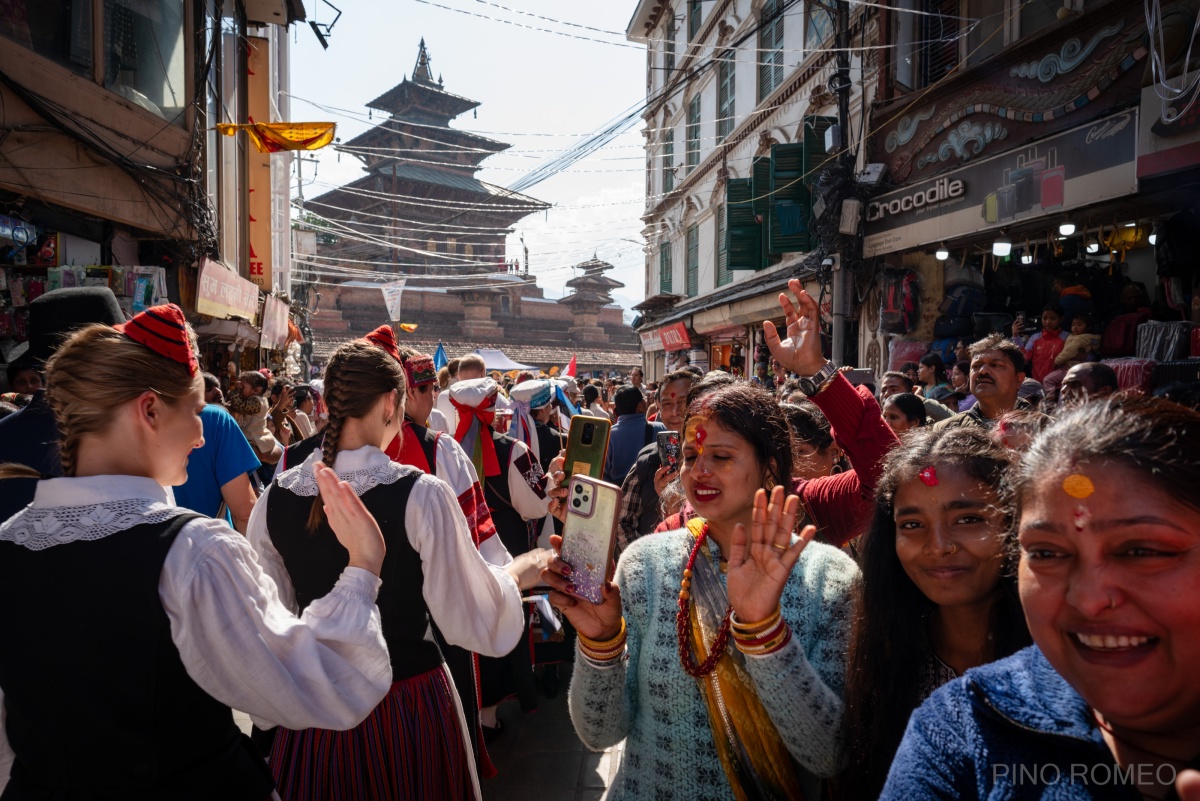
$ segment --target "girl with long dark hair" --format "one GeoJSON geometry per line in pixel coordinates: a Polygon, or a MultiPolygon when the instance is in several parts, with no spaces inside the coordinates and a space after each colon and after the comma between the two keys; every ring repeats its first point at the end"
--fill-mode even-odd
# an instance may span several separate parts
{"type": "Polygon", "coordinates": [[[912,711],[937,687],[970,668],[1013,653],[1030,642],[1015,588],[1015,577],[1006,557],[1005,537],[1008,521],[1000,506],[1001,483],[1012,462],[1011,452],[977,429],[915,429],[888,457],[877,492],[875,514],[869,531],[860,541],[862,578],[856,589],[856,609],[847,669],[847,769],[839,780],[842,798],[876,799],[912,711]]]}

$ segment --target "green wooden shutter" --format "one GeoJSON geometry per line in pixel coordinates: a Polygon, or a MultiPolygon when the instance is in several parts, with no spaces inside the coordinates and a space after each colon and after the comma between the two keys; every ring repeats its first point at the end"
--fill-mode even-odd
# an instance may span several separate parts
{"type": "Polygon", "coordinates": [[[699,271],[699,231],[697,225],[692,225],[686,231],[686,293],[688,297],[695,297],[698,293],[699,271]]]}
{"type": "Polygon", "coordinates": [[[668,82],[675,67],[676,43],[676,28],[674,15],[668,10],[667,16],[668,18],[665,34],[664,51],[664,82],[668,82]]]}
{"type": "Polygon", "coordinates": [[[685,163],[688,173],[700,162],[700,134],[701,112],[701,97],[698,93],[688,104],[687,118],[685,131],[686,141],[685,163]]]}
{"type": "Polygon", "coordinates": [[[715,284],[719,287],[732,282],[733,276],[729,269],[726,233],[726,207],[722,205],[716,209],[716,239],[717,263],[715,284]]]}
{"type": "Polygon", "coordinates": [[[727,51],[721,55],[718,70],[718,82],[717,143],[721,142],[733,131],[735,120],[735,63],[736,53],[732,51],[727,51]]]}
{"type": "Polygon", "coordinates": [[[671,129],[668,133],[663,146],[663,194],[673,191],[674,187],[674,129],[671,129]]]}
{"type": "Polygon", "coordinates": [[[772,252],[784,253],[793,252],[808,252],[811,248],[812,240],[810,228],[811,200],[807,181],[804,177],[804,145],[800,143],[777,145],[772,147],[770,184],[771,188],[773,213],[769,230],[769,245],[772,252]]]}
{"type": "Polygon", "coordinates": [[[672,270],[670,244],[669,242],[660,243],[659,252],[660,279],[659,290],[660,294],[670,294],[672,291],[672,270]]]}
{"type": "Polygon", "coordinates": [[[688,7],[688,37],[689,41],[694,40],[699,32],[701,26],[702,14],[701,0],[689,0],[688,7]]]}
{"type": "Polygon", "coordinates": [[[729,270],[756,270],[761,268],[762,258],[762,245],[761,226],[757,221],[751,200],[753,196],[753,179],[729,179],[726,184],[726,253],[729,270]]]}
{"type": "Polygon", "coordinates": [[[753,188],[754,196],[753,205],[754,211],[760,223],[761,251],[762,257],[760,265],[760,269],[780,260],[771,258],[776,252],[770,247],[769,236],[773,216],[773,205],[771,191],[771,159],[767,157],[759,157],[754,159],[752,163],[753,188]]]}
{"type": "Polygon", "coordinates": [[[809,252],[817,243],[811,209],[813,201],[811,187],[826,158],[824,142],[826,130],[836,121],[831,117],[807,116],[804,120],[802,141],[794,144],[777,145],[772,148],[770,189],[772,193],[772,213],[769,229],[769,249],[771,253],[809,252]]]}

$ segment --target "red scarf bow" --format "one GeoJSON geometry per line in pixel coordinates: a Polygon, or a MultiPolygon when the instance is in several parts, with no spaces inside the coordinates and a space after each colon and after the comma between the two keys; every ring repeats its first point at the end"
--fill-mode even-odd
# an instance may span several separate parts
{"type": "Polygon", "coordinates": [[[480,450],[482,456],[483,476],[488,477],[499,476],[501,472],[491,431],[495,413],[494,396],[486,400],[491,402],[487,407],[475,407],[463,404],[451,398],[451,404],[458,411],[459,419],[454,438],[465,447],[464,441],[474,421],[478,420],[480,424],[476,435],[477,439],[470,450],[474,451],[477,446],[480,450]]]}

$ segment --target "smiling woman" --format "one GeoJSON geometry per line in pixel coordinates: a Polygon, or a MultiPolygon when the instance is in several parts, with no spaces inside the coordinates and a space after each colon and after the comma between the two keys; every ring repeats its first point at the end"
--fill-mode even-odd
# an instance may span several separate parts
{"type": "Polygon", "coordinates": [[[1012,654],[1030,641],[1017,597],[1014,571],[1004,556],[1008,519],[999,506],[1001,480],[1012,463],[1012,453],[977,428],[934,430],[916,429],[889,456],[877,491],[875,517],[861,545],[863,577],[856,590],[856,612],[847,669],[847,768],[839,781],[838,798],[877,798],[911,712],[936,688],[972,667],[1012,654]]]}
{"type": "Polygon", "coordinates": [[[1196,765],[1200,747],[1200,685],[1194,679],[1200,667],[1200,508],[1194,488],[1200,483],[1200,413],[1158,399],[1115,398],[1076,409],[1037,436],[1011,481],[1020,550],[1019,591],[1035,645],[999,662],[974,670],[934,694],[913,716],[881,798],[962,798],[965,787],[989,799],[1019,797],[1018,783],[1036,776],[1038,796],[1071,799],[1117,796],[1098,785],[1133,784],[1145,798],[1172,798],[1177,774],[1196,765]]]}

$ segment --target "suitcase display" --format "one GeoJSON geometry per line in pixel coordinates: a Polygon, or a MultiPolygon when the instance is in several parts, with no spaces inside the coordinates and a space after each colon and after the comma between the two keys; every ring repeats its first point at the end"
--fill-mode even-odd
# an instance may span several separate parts
{"type": "Polygon", "coordinates": [[[1192,383],[1200,380],[1200,359],[1187,359],[1158,363],[1154,370],[1154,383],[1157,388],[1172,382],[1192,383]]]}
{"type": "Polygon", "coordinates": [[[1169,322],[1147,321],[1137,327],[1136,342],[1136,357],[1146,359],[1152,359],[1160,362],[1186,359],[1190,352],[1192,332],[1197,326],[1189,321],[1169,322]]]}
{"type": "Polygon", "coordinates": [[[1120,390],[1134,390],[1149,393],[1153,388],[1154,384],[1156,360],[1132,358],[1104,359],[1102,363],[1112,368],[1117,376],[1120,390]]]}

